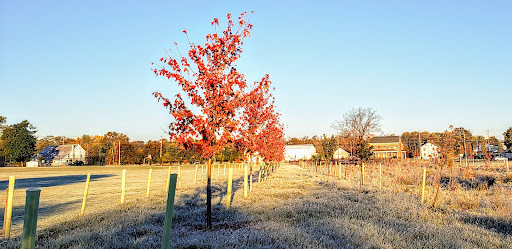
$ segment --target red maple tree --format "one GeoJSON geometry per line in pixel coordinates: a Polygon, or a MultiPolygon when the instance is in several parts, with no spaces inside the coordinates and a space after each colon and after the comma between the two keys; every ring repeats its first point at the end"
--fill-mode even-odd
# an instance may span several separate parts
{"type": "MultiPolygon", "coordinates": [[[[159,67],[152,70],[158,76],[163,76],[176,81],[188,98],[184,99],[178,92],[173,102],[157,91],[153,94],[169,110],[175,121],[169,125],[171,139],[175,140],[186,149],[196,149],[205,159],[209,159],[228,145],[240,141],[242,137],[251,143],[243,143],[243,148],[253,152],[258,151],[265,156],[268,160],[281,158],[284,150],[279,149],[278,143],[271,139],[276,138],[280,141],[283,136],[282,126],[279,122],[279,115],[274,111],[272,94],[268,91],[270,83],[268,74],[249,91],[245,76],[237,70],[235,63],[240,57],[242,52],[243,39],[249,37],[253,26],[246,19],[246,11],[236,21],[232,19],[231,14],[227,14],[227,27],[220,34],[216,33],[206,35],[206,43],[202,46],[189,42],[190,47],[187,56],[182,55],[178,47],[178,43],[174,43],[176,50],[170,50],[166,57],[159,59],[163,64],[153,64],[159,67]],[[255,119],[247,117],[247,113],[257,110],[259,117],[255,119]],[[282,153],[271,157],[270,153],[282,153]],[[268,139],[268,141],[256,141],[260,139],[268,139]],[[255,123],[265,124],[264,127],[255,123]],[[273,134],[265,134],[266,131],[273,134]],[[271,102],[267,101],[272,98],[271,102]]],[[[207,224],[211,229],[211,167],[209,162],[208,171],[207,198],[207,224]]],[[[216,29],[221,30],[218,19],[214,18],[212,24],[216,29]]],[[[187,30],[183,30],[185,34],[188,40],[187,30]]]]}
{"type": "Polygon", "coordinates": [[[279,120],[280,114],[275,110],[273,93],[270,90],[271,82],[267,74],[260,82],[254,82],[253,88],[246,94],[244,103],[245,103],[242,119],[242,124],[241,135],[239,141],[244,152],[248,156],[258,156],[262,157],[264,161],[282,161],[284,153],[284,144],[283,140],[284,136],[282,125],[279,120]]]}

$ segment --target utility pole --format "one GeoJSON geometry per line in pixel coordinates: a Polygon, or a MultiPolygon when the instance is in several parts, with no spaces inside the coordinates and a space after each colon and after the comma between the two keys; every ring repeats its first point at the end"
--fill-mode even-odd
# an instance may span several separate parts
{"type": "Polygon", "coordinates": [[[486,145],[488,149],[487,150],[487,154],[489,154],[490,142],[489,138],[490,140],[489,130],[487,130],[487,145],[486,145]]]}
{"type": "Polygon", "coordinates": [[[418,154],[420,159],[421,157],[421,137],[420,133],[421,134],[419,130],[418,132],[418,154]]]}
{"type": "Polygon", "coordinates": [[[119,153],[118,162],[120,166],[121,164],[121,153],[120,144],[120,140],[119,142],[119,153]]]}
{"type": "MultiPolygon", "coordinates": [[[[477,134],[476,137],[476,151],[477,149],[476,154],[477,157],[479,152],[478,136],[477,134]]],[[[473,152],[473,166],[475,166],[475,160],[474,149],[473,152]]]]}
{"type": "Polygon", "coordinates": [[[464,148],[463,146],[464,150],[464,154],[466,165],[467,168],[468,164],[466,153],[466,145],[465,134],[465,130],[461,131],[463,132],[463,136],[464,148]]]}
{"type": "Polygon", "coordinates": [[[163,142],[162,137],[161,135],[161,139],[160,154],[160,166],[162,166],[162,152],[163,142]]]}
{"type": "MultiPolygon", "coordinates": [[[[112,148],[112,152],[111,157],[112,155],[112,162],[111,160],[112,165],[115,165],[115,159],[116,153],[115,149],[116,151],[115,141],[113,141],[112,148]]],[[[110,158],[108,159],[110,160],[110,158]]],[[[110,161],[108,162],[110,163],[110,161]]]]}

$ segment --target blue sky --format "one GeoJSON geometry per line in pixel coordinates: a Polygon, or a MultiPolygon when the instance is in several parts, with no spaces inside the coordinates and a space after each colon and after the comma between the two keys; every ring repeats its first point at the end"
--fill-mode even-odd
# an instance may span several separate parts
{"type": "Polygon", "coordinates": [[[187,28],[191,41],[204,44],[205,34],[213,32],[211,21],[215,16],[223,22],[228,11],[235,16],[244,11],[255,11],[251,20],[254,25],[252,36],[245,41],[242,57],[237,64],[250,81],[258,80],[268,72],[275,87],[276,104],[281,113],[287,136],[308,136],[335,133],[330,125],[353,107],[372,107],[383,117],[382,128],[383,134],[400,134],[405,131],[443,131],[451,124],[484,136],[487,130],[502,140],[502,134],[512,123],[510,112],[510,96],[512,85],[512,1],[211,1],[0,1],[0,115],[8,116],[8,124],[27,119],[38,128],[37,136],[56,135],[75,137],[85,134],[104,134],[109,131],[123,132],[134,140],[159,139],[171,120],[167,112],[150,93],[160,91],[171,97],[177,90],[175,83],[163,78],[155,78],[150,65],[164,55],[163,49],[170,48],[174,41],[185,45],[182,29],[187,28]]]}

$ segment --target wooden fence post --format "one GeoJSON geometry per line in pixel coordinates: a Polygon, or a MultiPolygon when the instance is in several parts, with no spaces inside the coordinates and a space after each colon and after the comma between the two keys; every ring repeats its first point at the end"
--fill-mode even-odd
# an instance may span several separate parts
{"type": "Polygon", "coordinates": [[[260,164],[260,168],[258,174],[258,183],[260,183],[261,179],[262,172],[261,174],[262,171],[262,168],[260,164]]]}
{"type": "Polygon", "coordinates": [[[126,169],[123,169],[122,174],[122,178],[121,195],[121,204],[123,204],[125,199],[126,185],[126,169]]]}
{"type": "Polygon", "coordinates": [[[149,171],[148,181],[147,185],[147,189],[146,196],[149,197],[150,191],[151,182],[152,174],[152,168],[150,168],[149,171]]]}
{"type": "Polygon", "coordinates": [[[342,165],[343,164],[339,163],[338,167],[340,168],[338,168],[339,172],[338,176],[341,181],[342,177],[342,165]]]}
{"type": "Polygon", "coordinates": [[[166,192],[168,192],[169,188],[170,177],[171,173],[171,166],[169,166],[168,171],[167,179],[166,184],[166,192]]]}
{"type": "Polygon", "coordinates": [[[205,181],[204,180],[204,166],[205,165],[201,164],[201,182],[205,181]]]}
{"type": "Polygon", "coordinates": [[[421,202],[423,205],[424,201],[425,186],[426,178],[426,167],[424,167],[423,170],[422,184],[421,193],[421,202]]]}
{"type": "Polygon", "coordinates": [[[256,163],[252,163],[250,164],[249,175],[249,192],[253,193],[252,192],[252,188],[253,176],[253,165],[256,163]]]}
{"type": "Polygon", "coordinates": [[[84,214],[86,202],[86,200],[88,192],[89,185],[91,174],[92,173],[88,173],[87,175],[85,188],[83,198],[82,206],[80,214],[80,216],[84,214]]]}
{"type": "Polygon", "coordinates": [[[360,181],[361,185],[361,189],[363,187],[365,183],[364,179],[365,171],[365,165],[363,162],[361,165],[361,183],[360,181]]]}
{"type": "Polygon", "coordinates": [[[30,188],[26,190],[25,214],[24,218],[22,246],[23,249],[31,249],[35,248],[38,213],[40,194],[41,190],[38,188],[30,188]]]}
{"type": "Polygon", "coordinates": [[[383,189],[382,188],[382,166],[380,162],[379,164],[379,190],[383,189]]]}
{"type": "Polygon", "coordinates": [[[170,178],[169,186],[168,189],[169,189],[167,197],[166,212],[164,223],[164,231],[162,244],[162,248],[167,249],[171,248],[170,247],[170,237],[173,214],[173,213],[175,194],[177,176],[176,174],[172,174],[170,178]]]}
{"type": "Polygon", "coordinates": [[[230,164],[229,169],[228,184],[227,195],[227,199],[226,208],[229,209],[231,204],[231,199],[232,185],[233,169],[231,165],[230,164]]]}
{"type": "Polygon", "coordinates": [[[196,184],[197,180],[198,169],[198,165],[196,165],[195,169],[195,173],[194,184],[196,184]]]}
{"type": "Polygon", "coordinates": [[[11,223],[12,213],[13,199],[13,195],[15,183],[15,176],[10,176],[7,191],[5,212],[4,213],[4,228],[3,226],[4,232],[4,238],[7,238],[6,239],[10,237],[11,223]]]}
{"type": "Polygon", "coordinates": [[[181,174],[181,169],[179,164],[178,167],[178,177],[179,187],[182,187],[181,174]]]}

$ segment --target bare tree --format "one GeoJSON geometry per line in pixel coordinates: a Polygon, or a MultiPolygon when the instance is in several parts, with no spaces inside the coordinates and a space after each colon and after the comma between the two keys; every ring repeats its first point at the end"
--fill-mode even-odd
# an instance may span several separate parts
{"type": "Polygon", "coordinates": [[[351,110],[343,115],[343,119],[335,121],[331,127],[338,131],[341,135],[346,136],[354,137],[358,140],[365,140],[369,138],[372,132],[376,132],[380,131],[382,116],[378,115],[374,109],[370,108],[366,108],[358,107],[351,110]]]}
{"type": "Polygon", "coordinates": [[[366,141],[370,138],[372,132],[376,132],[380,131],[382,117],[376,113],[375,109],[358,107],[351,110],[343,115],[343,119],[335,121],[332,125],[332,127],[339,132],[340,136],[346,139],[350,142],[350,149],[351,155],[355,155],[363,159],[367,159],[371,154],[371,148],[366,141]]]}

